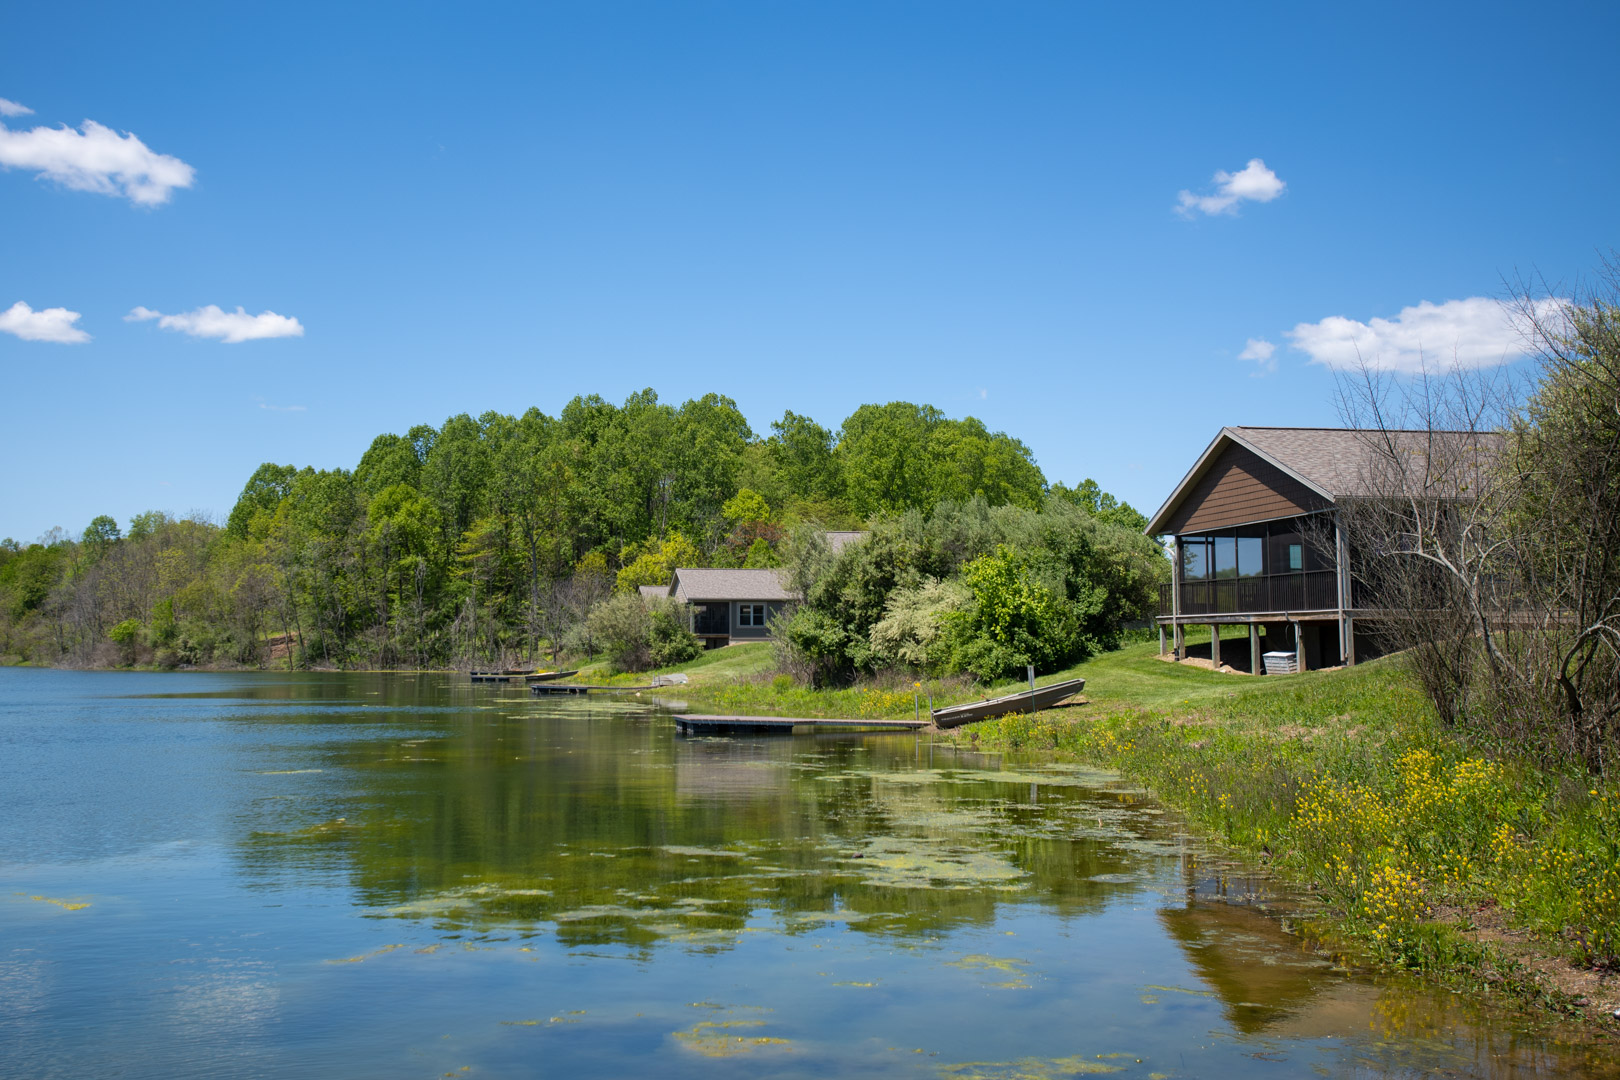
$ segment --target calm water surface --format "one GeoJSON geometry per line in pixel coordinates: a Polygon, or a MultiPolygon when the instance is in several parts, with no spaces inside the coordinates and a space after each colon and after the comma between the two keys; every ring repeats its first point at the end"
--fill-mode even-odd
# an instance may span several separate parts
{"type": "Polygon", "coordinates": [[[531,700],[520,687],[476,686],[448,676],[78,673],[0,669],[0,1076],[681,1077],[1201,1077],[1620,1076],[1602,1051],[1569,1046],[1446,995],[1354,978],[1319,960],[1256,908],[1213,899],[1255,887],[1213,861],[1143,794],[1109,774],[954,751],[909,735],[721,739],[680,737],[663,710],[641,699],[531,700]]]}

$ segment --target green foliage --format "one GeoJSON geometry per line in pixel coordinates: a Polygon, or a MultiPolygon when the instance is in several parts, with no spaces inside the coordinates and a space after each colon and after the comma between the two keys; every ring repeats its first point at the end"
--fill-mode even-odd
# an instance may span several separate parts
{"type": "Polygon", "coordinates": [[[962,568],[961,580],[972,602],[943,618],[950,665],[988,682],[1009,677],[1033,663],[1038,673],[1050,672],[1086,650],[1077,642],[1080,618],[1072,603],[1037,582],[1027,559],[1005,545],[998,545],[995,552],[976,558],[962,568]]]}
{"type": "Polygon", "coordinates": [[[0,596],[6,612],[12,620],[22,620],[42,606],[65,569],[67,552],[63,547],[32,544],[8,557],[0,567],[0,596]]]}
{"type": "Polygon", "coordinates": [[[82,535],[81,542],[91,563],[99,562],[113,544],[120,538],[121,534],[115,519],[107,515],[100,515],[93,519],[82,535]]]}
{"type": "Polygon", "coordinates": [[[649,622],[649,663],[652,668],[662,668],[686,663],[697,658],[705,651],[702,641],[688,629],[688,619],[686,607],[668,599],[655,599],[648,604],[649,622]]]}
{"type": "Polygon", "coordinates": [[[226,531],[236,539],[245,539],[256,515],[270,514],[290,492],[293,480],[298,471],[293,465],[281,466],[267,462],[258,467],[247,482],[227,520],[226,531]]]}
{"type": "Polygon", "coordinates": [[[874,660],[884,665],[909,667],[922,670],[939,668],[950,652],[943,639],[948,621],[967,611],[973,602],[973,596],[963,582],[928,579],[916,587],[895,589],[886,600],[883,618],[872,625],[869,635],[874,660]]]}
{"type": "Polygon", "coordinates": [[[977,419],[951,420],[934,407],[894,401],[886,405],[863,405],[843,423],[835,451],[845,480],[845,494],[856,513],[865,516],[931,507],[940,502],[982,498],[993,505],[1010,504],[1034,508],[1042,503],[1045,481],[1025,444],[1000,433],[989,433],[977,419]]]}
{"type": "Polygon", "coordinates": [[[611,665],[615,670],[636,672],[681,663],[695,658],[704,650],[700,640],[688,630],[685,608],[670,599],[656,599],[647,603],[637,594],[619,593],[597,605],[588,617],[589,630],[606,652],[611,665]]]}
{"type": "Polygon", "coordinates": [[[1112,495],[1102,490],[1095,480],[1088,478],[1075,488],[1070,488],[1061,483],[1053,484],[1050,491],[1052,497],[1068,501],[1084,510],[1099,521],[1120,526],[1135,532],[1145,532],[1149,523],[1147,518],[1128,503],[1120,502],[1112,495]]]}
{"type": "Polygon", "coordinates": [[[770,506],[759,493],[748,488],[744,487],[722,505],[721,512],[728,525],[734,528],[771,523],[772,517],[770,506]]]}
{"type": "Polygon", "coordinates": [[[130,618],[122,621],[112,627],[108,632],[108,639],[121,645],[130,645],[136,642],[139,638],[142,626],[138,619],[130,618]]]}
{"type": "Polygon", "coordinates": [[[678,531],[652,545],[617,573],[616,586],[620,591],[634,593],[641,585],[666,586],[670,583],[674,570],[681,567],[693,567],[703,565],[704,557],[697,547],[678,531]]]}
{"type": "Polygon", "coordinates": [[[875,521],[869,536],[833,557],[822,542],[796,534],[785,561],[790,579],[807,598],[783,629],[783,640],[821,681],[849,681],[855,674],[926,653],[929,671],[970,671],[987,680],[1034,662],[1044,672],[1117,644],[1121,622],[1142,617],[1168,570],[1153,541],[1130,530],[1101,522],[1071,504],[1052,499],[1039,512],[977,498],[963,504],[942,503],[926,516],[915,511],[875,521]],[[928,637],[914,624],[921,598],[909,596],[930,582],[955,581],[971,563],[974,569],[963,585],[970,602],[944,620],[944,640],[928,637]],[[879,622],[894,619],[873,637],[879,622]]]}

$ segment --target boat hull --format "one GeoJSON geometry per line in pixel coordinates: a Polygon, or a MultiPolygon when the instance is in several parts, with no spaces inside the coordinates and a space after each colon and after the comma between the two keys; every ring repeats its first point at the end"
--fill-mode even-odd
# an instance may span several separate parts
{"type": "Polygon", "coordinates": [[[989,700],[934,710],[931,715],[936,726],[943,729],[953,728],[961,725],[1012,713],[1033,712],[1053,707],[1075,697],[1084,687],[1086,679],[1075,679],[1036,688],[1033,693],[1026,691],[989,700]]]}

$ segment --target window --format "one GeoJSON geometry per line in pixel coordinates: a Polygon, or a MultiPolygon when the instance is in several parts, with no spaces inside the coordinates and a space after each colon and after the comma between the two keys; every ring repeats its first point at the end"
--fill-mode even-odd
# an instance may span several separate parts
{"type": "Polygon", "coordinates": [[[1288,547],[1288,569],[1291,571],[1303,571],[1303,546],[1300,544],[1290,544],[1288,547]]]}
{"type": "Polygon", "coordinates": [[[1263,555],[1265,526],[1244,526],[1237,530],[1237,572],[1239,577],[1247,578],[1260,576],[1265,572],[1263,555]]]}
{"type": "Polygon", "coordinates": [[[1203,580],[1209,576],[1209,540],[1204,537],[1181,537],[1180,542],[1182,554],[1184,580],[1203,580]]]}
{"type": "Polygon", "coordinates": [[[766,604],[751,604],[745,603],[739,605],[739,625],[745,627],[764,627],[766,623],[766,604]]]}
{"type": "Polygon", "coordinates": [[[1237,576],[1237,542],[1234,535],[1221,535],[1213,538],[1214,562],[1214,578],[1231,578],[1237,576]]]}

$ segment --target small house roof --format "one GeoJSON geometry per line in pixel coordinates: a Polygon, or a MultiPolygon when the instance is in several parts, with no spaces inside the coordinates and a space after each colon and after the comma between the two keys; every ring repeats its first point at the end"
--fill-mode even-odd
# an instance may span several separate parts
{"type": "Polygon", "coordinates": [[[670,595],[670,589],[669,585],[642,585],[638,587],[638,591],[643,599],[652,598],[666,597],[670,595]]]}
{"type": "Polygon", "coordinates": [[[728,601],[786,601],[799,599],[799,595],[789,590],[780,571],[772,569],[677,568],[668,593],[685,602],[728,601]]]}
{"type": "Polygon", "coordinates": [[[1235,445],[1248,450],[1329,502],[1371,494],[1375,477],[1385,476],[1388,440],[1400,454],[1426,459],[1437,437],[1465,440],[1475,447],[1495,446],[1501,437],[1491,433],[1446,431],[1322,428],[1238,427],[1223,427],[1153,517],[1145,531],[1151,536],[1164,532],[1179,506],[1227,448],[1235,445]]]}
{"type": "Polygon", "coordinates": [[[854,531],[826,531],[824,535],[832,552],[836,554],[849,544],[861,540],[869,534],[863,530],[854,531]]]}

